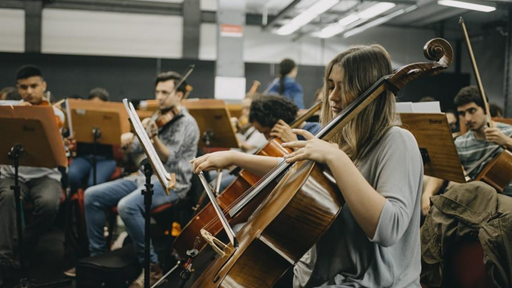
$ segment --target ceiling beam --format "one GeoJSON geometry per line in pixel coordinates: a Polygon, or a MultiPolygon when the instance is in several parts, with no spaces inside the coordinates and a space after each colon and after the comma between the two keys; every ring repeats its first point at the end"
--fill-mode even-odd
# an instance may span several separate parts
{"type": "Polygon", "coordinates": [[[277,21],[285,17],[301,0],[293,0],[292,2],[278,13],[275,18],[267,22],[268,23],[262,26],[263,30],[267,30],[273,26],[277,21]]]}
{"type": "Polygon", "coordinates": [[[50,2],[45,2],[44,8],[65,9],[82,10],[109,12],[131,13],[146,14],[169,15],[174,15],[178,16],[182,15],[182,3],[167,3],[157,2],[135,1],[113,0],[54,0],[50,2]]]}

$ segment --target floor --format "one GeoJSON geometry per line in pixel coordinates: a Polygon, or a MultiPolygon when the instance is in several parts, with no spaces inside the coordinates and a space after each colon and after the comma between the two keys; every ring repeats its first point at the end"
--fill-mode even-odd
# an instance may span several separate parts
{"type": "MultiPolygon", "coordinates": [[[[77,287],[75,279],[67,277],[63,273],[67,267],[64,250],[64,231],[57,227],[53,227],[52,229],[42,236],[38,244],[31,252],[29,256],[29,271],[30,287],[60,287],[71,288],[77,287]]],[[[164,288],[178,287],[179,281],[179,271],[177,271],[169,276],[167,282],[158,287],[164,288]]],[[[165,249],[165,239],[155,239],[154,244],[160,255],[165,249]]],[[[4,284],[3,288],[17,287],[16,280],[11,280],[11,283],[4,284]]]]}

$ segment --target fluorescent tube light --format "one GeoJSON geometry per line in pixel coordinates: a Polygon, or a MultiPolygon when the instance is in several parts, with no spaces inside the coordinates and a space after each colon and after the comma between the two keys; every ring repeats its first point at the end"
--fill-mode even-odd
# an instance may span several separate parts
{"type": "Polygon", "coordinates": [[[367,23],[361,26],[355,28],[345,33],[344,33],[343,37],[346,38],[360,33],[368,29],[379,25],[389,21],[394,18],[398,16],[412,11],[418,8],[416,5],[414,5],[407,8],[398,10],[390,14],[367,23]]]}
{"type": "Polygon", "coordinates": [[[316,36],[322,38],[329,38],[340,33],[344,31],[348,28],[348,24],[349,25],[359,20],[360,20],[360,18],[354,14],[352,14],[340,20],[336,23],[330,25],[324,28],[319,32],[314,36],[316,36]]]}
{"type": "Polygon", "coordinates": [[[491,12],[496,10],[496,8],[491,6],[471,3],[461,1],[443,0],[439,0],[437,3],[440,5],[448,6],[453,7],[466,9],[478,11],[483,12],[491,12]]]}
{"type": "Polygon", "coordinates": [[[358,17],[364,19],[369,19],[381,14],[395,7],[397,5],[396,4],[388,2],[380,2],[358,13],[358,17]]]}
{"type": "Polygon", "coordinates": [[[303,12],[294,18],[289,22],[281,27],[277,30],[277,34],[282,35],[288,35],[294,32],[314,19],[319,15],[323,13],[331,8],[335,5],[339,3],[339,0],[321,0],[313,5],[303,12]]]}

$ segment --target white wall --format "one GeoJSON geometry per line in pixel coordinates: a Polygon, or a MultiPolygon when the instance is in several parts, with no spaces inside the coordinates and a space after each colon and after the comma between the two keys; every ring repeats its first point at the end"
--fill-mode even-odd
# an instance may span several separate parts
{"type": "MultiPolygon", "coordinates": [[[[322,39],[306,36],[294,41],[294,36],[281,36],[262,31],[260,27],[252,26],[245,26],[244,31],[244,61],[258,63],[278,63],[284,58],[290,58],[303,65],[309,65],[324,66],[336,55],[351,45],[380,44],[384,46],[390,54],[393,61],[393,67],[398,67],[415,62],[429,61],[424,58],[422,50],[427,41],[435,37],[433,31],[421,29],[404,29],[384,27],[377,27],[346,39],[340,36],[327,39],[322,39]],[[401,41],[396,41],[399,35],[401,41]]],[[[201,24],[201,32],[199,56],[200,60],[216,60],[216,24],[201,24]]]]}
{"type": "Polygon", "coordinates": [[[25,11],[20,9],[0,9],[0,52],[24,52],[25,48],[25,11]]]}
{"type": "Polygon", "coordinates": [[[151,15],[89,11],[81,11],[50,9],[43,9],[42,22],[42,53],[50,53],[82,55],[124,56],[178,58],[182,58],[182,40],[183,22],[182,17],[176,16],[151,15]]]}

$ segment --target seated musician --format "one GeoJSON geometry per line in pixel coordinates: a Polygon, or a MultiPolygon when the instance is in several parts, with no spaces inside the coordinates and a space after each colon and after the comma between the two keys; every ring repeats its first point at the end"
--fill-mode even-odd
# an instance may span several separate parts
{"type": "Polygon", "coordinates": [[[19,94],[16,87],[6,87],[0,90],[0,101],[5,100],[9,100],[14,101],[21,100],[21,96],[19,94]]]}
{"type": "MultiPolygon", "coordinates": [[[[294,141],[298,140],[297,135],[293,133],[289,124],[295,120],[299,108],[290,100],[281,96],[272,95],[264,96],[257,94],[253,98],[249,112],[249,123],[260,133],[264,135],[267,140],[276,137],[280,139],[284,142],[294,141]]],[[[303,122],[298,126],[314,135],[321,130],[321,125],[315,122],[303,122]]],[[[220,185],[220,191],[223,191],[237,177],[225,172],[220,185]]],[[[303,136],[298,135],[300,140],[304,140],[303,136]]]]}
{"type": "MultiPolygon", "coordinates": [[[[34,248],[38,238],[42,234],[53,224],[58,212],[61,196],[61,173],[56,169],[36,167],[19,167],[19,178],[21,190],[21,197],[33,203],[34,208],[30,223],[26,223],[23,246],[27,249],[34,248]]],[[[18,259],[14,259],[15,251],[17,244],[16,215],[14,193],[11,188],[14,184],[14,167],[9,165],[2,165],[0,176],[0,271],[0,282],[12,274],[11,270],[19,265],[18,259]]],[[[43,96],[47,86],[40,69],[35,66],[22,66],[16,74],[18,92],[24,101],[19,105],[28,106],[49,105],[43,96]]],[[[64,123],[64,114],[59,110],[53,107],[56,117],[56,122],[64,123]]]]}
{"type": "MultiPolygon", "coordinates": [[[[68,179],[72,195],[80,188],[85,188],[92,186],[94,178],[93,175],[93,144],[85,143],[77,143],[76,151],[77,157],[73,158],[69,167],[68,174],[68,179]],[[87,182],[85,187],[83,184],[84,178],[87,182]]],[[[100,184],[106,182],[114,172],[117,164],[113,158],[113,148],[111,145],[97,144],[96,161],[96,184],[100,184]]],[[[102,88],[94,88],[89,93],[88,100],[100,103],[105,102],[109,100],[109,95],[108,91],[102,88]]],[[[71,143],[75,142],[70,139],[71,143]]]]}
{"type": "MultiPolygon", "coordinates": [[[[461,163],[466,171],[474,165],[483,157],[497,145],[506,146],[508,150],[512,149],[512,126],[503,123],[495,122],[495,128],[491,128],[487,127],[487,120],[485,112],[484,103],[476,86],[469,86],[461,89],[456,96],[454,101],[458,114],[463,117],[465,123],[468,130],[465,134],[455,139],[455,145],[457,149],[461,163]]],[[[431,178],[428,182],[423,193],[422,200],[422,211],[425,216],[430,208],[430,197],[438,193],[445,181],[437,178],[431,178]]],[[[488,162],[504,150],[499,149],[490,157],[488,161],[484,161],[478,168],[473,170],[468,176],[473,179],[479,174],[488,162]]],[[[505,189],[504,193],[512,196],[512,188],[510,185],[505,189]]]]}
{"type": "MultiPolygon", "coordinates": [[[[250,110],[249,119],[253,126],[268,139],[275,137],[279,138],[284,142],[294,141],[298,140],[297,135],[295,135],[289,125],[291,123],[295,120],[299,108],[290,100],[281,96],[268,95],[270,96],[259,97],[252,102],[250,110]]],[[[302,122],[299,127],[310,132],[312,134],[316,134],[321,128],[321,124],[314,122],[302,122]]],[[[305,140],[299,134],[299,140],[305,140]]]]}
{"type": "Polygon", "coordinates": [[[233,124],[237,133],[236,134],[240,144],[240,150],[247,153],[254,153],[258,149],[265,145],[267,141],[264,135],[258,131],[256,129],[249,121],[250,107],[254,99],[261,96],[260,94],[256,93],[248,93],[242,101],[242,110],[240,118],[232,118],[233,124]]]}
{"type": "MultiPolygon", "coordinates": [[[[417,143],[411,133],[395,125],[395,98],[391,92],[385,92],[364,109],[329,143],[318,139],[305,130],[293,130],[295,134],[303,136],[306,140],[287,142],[283,146],[298,149],[284,159],[289,162],[307,159],[326,165],[334,176],[346,203],[335,221],[323,237],[294,267],[294,287],[420,287],[420,240],[419,236],[420,207],[423,166],[417,143]]],[[[352,47],[337,56],[327,65],[324,82],[325,93],[321,118],[323,126],[340,114],[347,105],[369,88],[380,78],[392,73],[391,61],[385,49],[378,45],[352,47]]],[[[263,175],[278,164],[281,159],[270,157],[250,155],[230,151],[207,154],[192,161],[195,172],[237,165],[254,172],[263,175]]]]}
{"type": "MultiPolygon", "coordinates": [[[[176,186],[168,196],[155,176],[152,182],[154,190],[152,201],[152,207],[157,207],[166,203],[176,203],[186,196],[191,187],[192,167],[189,161],[196,156],[199,133],[199,129],[195,120],[180,104],[187,84],[183,82],[179,87],[175,87],[182,75],[174,72],[167,72],[157,75],[155,89],[155,97],[158,102],[160,113],[173,113],[173,119],[160,128],[154,123],[147,124],[149,119],[144,119],[143,124],[152,126],[147,128],[149,136],[160,159],[169,173],[175,173],[176,179],[176,186]]],[[[140,262],[144,264],[144,198],[141,192],[144,188],[144,176],[140,173],[128,177],[90,187],[85,192],[85,216],[91,256],[102,254],[107,251],[107,244],[104,235],[105,215],[104,210],[117,205],[120,216],[126,225],[127,231],[134,243],[134,246],[140,262]]],[[[126,133],[121,136],[122,147],[128,147],[127,152],[138,153],[142,152],[142,146],[133,133],[126,133]]],[[[151,245],[150,253],[151,269],[151,285],[161,278],[162,274],[157,255],[151,245]]],[[[143,287],[144,279],[144,271],[130,287],[143,287]]]]}

